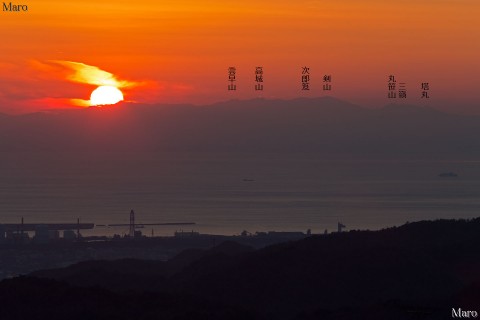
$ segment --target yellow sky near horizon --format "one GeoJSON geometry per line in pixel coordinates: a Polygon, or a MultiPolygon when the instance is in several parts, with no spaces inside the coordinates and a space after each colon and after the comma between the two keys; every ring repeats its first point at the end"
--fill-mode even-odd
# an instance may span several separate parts
{"type": "Polygon", "coordinates": [[[149,85],[126,91],[126,98],[139,102],[179,102],[206,103],[230,98],[320,96],[326,94],[321,89],[321,76],[332,73],[334,90],[328,94],[360,104],[379,105],[386,103],[386,78],[391,72],[406,82],[410,90],[409,103],[422,103],[417,99],[419,82],[431,82],[433,99],[429,103],[445,104],[458,100],[470,105],[478,102],[475,75],[480,69],[479,55],[480,51],[480,2],[475,0],[445,1],[439,0],[390,2],[375,0],[306,1],[247,1],[238,2],[181,0],[177,1],[65,1],[23,1],[30,7],[27,13],[0,12],[1,66],[0,108],[7,109],[11,106],[26,107],[53,98],[63,102],[69,99],[86,99],[94,86],[76,86],[64,78],[41,74],[32,65],[32,61],[45,62],[53,60],[77,62],[97,67],[125,80],[145,83],[149,85]],[[302,92],[299,88],[301,68],[304,64],[312,68],[311,92],[302,92]],[[227,68],[233,64],[238,70],[238,92],[227,92],[227,68]],[[253,91],[254,68],[259,65],[264,66],[265,92],[253,91]]]}

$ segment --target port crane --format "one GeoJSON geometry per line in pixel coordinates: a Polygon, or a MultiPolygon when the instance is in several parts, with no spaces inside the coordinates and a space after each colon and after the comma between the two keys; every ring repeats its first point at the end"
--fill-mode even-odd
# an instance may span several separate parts
{"type": "Polygon", "coordinates": [[[191,222],[178,222],[156,223],[141,223],[139,224],[135,222],[135,213],[133,209],[130,212],[130,222],[127,224],[99,224],[95,226],[98,227],[123,227],[128,226],[129,228],[129,237],[134,238],[135,236],[135,230],[138,228],[143,228],[146,226],[173,226],[182,225],[180,226],[187,225],[194,225],[197,223],[191,222]]]}

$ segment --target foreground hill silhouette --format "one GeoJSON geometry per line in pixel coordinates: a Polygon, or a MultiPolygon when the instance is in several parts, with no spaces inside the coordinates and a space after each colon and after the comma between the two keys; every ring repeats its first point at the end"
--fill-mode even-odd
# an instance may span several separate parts
{"type": "Polygon", "coordinates": [[[477,138],[480,134],[480,117],[449,114],[428,108],[403,105],[390,105],[378,110],[367,109],[333,98],[326,97],[313,99],[275,100],[258,99],[241,101],[236,100],[205,106],[181,105],[147,105],[123,104],[113,107],[39,113],[17,116],[0,116],[0,151],[144,151],[232,152],[313,152],[322,154],[404,156],[437,156],[474,157],[480,155],[477,138]]]}
{"type": "Polygon", "coordinates": [[[135,319],[145,319],[150,316],[165,319],[407,319],[451,319],[451,308],[461,308],[465,310],[480,310],[480,218],[468,221],[444,220],[412,223],[375,232],[361,231],[310,237],[300,241],[286,243],[256,250],[233,243],[225,243],[206,251],[188,250],[168,262],[129,260],[84,262],[63,269],[39,271],[29,276],[0,282],[0,312],[9,318],[26,318],[33,314],[48,314],[48,319],[59,319],[67,316],[71,319],[79,319],[76,314],[69,313],[64,305],[73,304],[80,315],[107,319],[114,317],[121,319],[133,314],[135,319]],[[22,308],[27,302],[28,308],[22,308]]]}

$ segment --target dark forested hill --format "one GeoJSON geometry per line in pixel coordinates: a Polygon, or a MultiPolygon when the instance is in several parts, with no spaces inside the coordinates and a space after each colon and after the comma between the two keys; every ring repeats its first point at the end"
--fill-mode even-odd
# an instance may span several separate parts
{"type": "Polygon", "coordinates": [[[469,221],[441,221],[411,223],[400,227],[371,232],[361,231],[310,237],[303,240],[272,246],[257,251],[232,243],[226,243],[209,250],[190,250],[167,262],[130,260],[85,262],[63,269],[36,272],[30,276],[0,282],[0,300],[9,302],[0,306],[7,314],[33,312],[54,314],[59,317],[66,314],[66,309],[53,307],[61,300],[62,304],[80,301],[92,312],[96,310],[102,315],[123,310],[126,314],[136,309],[140,316],[165,309],[165,314],[171,316],[199,311],[199,303],[210,320],[230,312],[246,319],[358,319],[359,314],[368,319],[451,319],[451,308],[480,311],[480,218],[469,221]],[[29,302],[32,308],[22,309],[19,305],[36,297],[43,303],[29,302]],[[46,277],[53,280],[38,280],[46,277]],[[180,308],[177,301],[183,301],[180,308]]]}

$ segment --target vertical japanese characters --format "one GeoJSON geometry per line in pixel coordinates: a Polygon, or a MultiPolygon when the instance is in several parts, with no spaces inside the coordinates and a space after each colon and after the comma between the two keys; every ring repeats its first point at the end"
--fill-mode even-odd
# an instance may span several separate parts
{"type": "Polygon", "coordinates": [[[310,90],[310,68],[305,66],[302,69],[301,82],[302,86],[302,90],[310,90]]]}
{"type": "Polygon", "coordinates": [[[228,70],[228,90],[231,91],[235,91],[236,89],[236,68],[234,67],[229,67],[228,70]]]}
{"type": "Polygon", "coordinates": [[[260,67],[256,67],[255,72],[255,91],[263,91],[264,86],[263,85],[263,67],[259,66],[260,67]]]}

